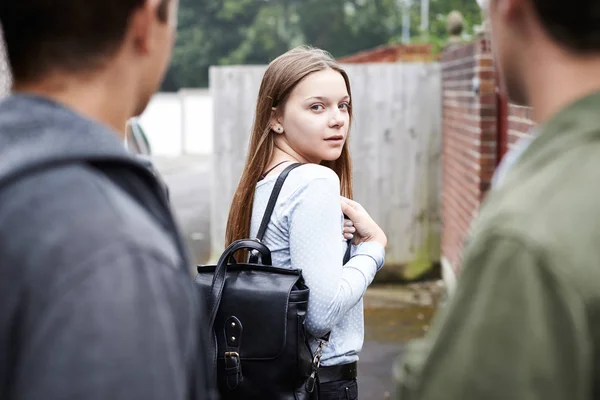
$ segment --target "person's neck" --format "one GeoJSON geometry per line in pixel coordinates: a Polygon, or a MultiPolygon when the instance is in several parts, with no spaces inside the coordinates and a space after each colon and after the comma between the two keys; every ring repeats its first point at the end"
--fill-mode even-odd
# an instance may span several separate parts
{"type": "Polygon", "coordinates": [[[124,137],[127,120],[133,115],[134,111],[131,92],[126,90],[124,86],[106,75],[82,76],[76,76],[64,74],[55,74],[43,80],[32,83],[14,83],[12,91],[16,94],[29,94],[46,98],[59,103],[69,108],[83,116],[108,126],[120,136],[124,137]]]}
{"type": "Polygon", "coordinates": [[[276,139],[273,153],[270,164],[274,165],[283,161],[288,161],[302,163],[320,163],[318,162],[312,161],[302,155],[294,150],[286,141],[281,138],[283,140],[278,140],[276,139]]]}
{"type": "Polygon", "coordinates": [[[555,50],[542,61],[536,62],[531,62],[530,73],[526,76],[525,83],[529,99],[529,104],[533,109],[533,119],[538,123],[545,123],[560,111],[575,101],[600,90],[600,54],[589,56],[577,56],[567,53],[562,50],[555,50]]]}

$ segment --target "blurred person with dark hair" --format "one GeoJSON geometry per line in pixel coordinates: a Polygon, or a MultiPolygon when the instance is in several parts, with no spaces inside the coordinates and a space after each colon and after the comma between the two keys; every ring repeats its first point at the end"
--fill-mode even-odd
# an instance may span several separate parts
{"type": "Polygon", "coordinates": [[[123,145],[126,121],[142,112],[161,81],[168,63],[176,30],[178,0],[22,0],[0,2],[0,18],[13,79],[12,94],[0,102],[0,399],[211,399],[205,355],[204,306],[193,285],[189,271],[188,258],[163,191],[152,172],[129,155],[123,145]]]}
{"type": "Polygon", "coordinates": [[[448,305],[441,310],[425,338],[411,345],[397,374],[401,399],[511,399],[578,400],[600,398],[600,204],[600,2],[596,0],[486,0],[483,5],[491,26],[492,49],[509,98],[514,103],[533,107],[533,119],[539,123],[531,140],[523,141],[498,174],[477,219],[473,224],[465,251],[460,279],[448,305]]]}

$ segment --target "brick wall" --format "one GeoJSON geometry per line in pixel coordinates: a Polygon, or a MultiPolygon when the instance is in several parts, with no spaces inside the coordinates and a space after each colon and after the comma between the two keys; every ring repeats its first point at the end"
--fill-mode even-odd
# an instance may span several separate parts
{"type": "Polygon", "coordinates": [[[496,164],[496,111],[494,69],[488,43],[484,39],[464,45],[453,46],[445,50],[441,58],[443,87],[443,127],[442,178],[443,182],[442,201],[442,255],[456,272],[460,264],[463,241],[471,220],[476,213],[487,189],[496,164]]]}
{"type": "Polygon", "coordinates": [[[428,62],[438,60],[439,56],[433,52],[433,45],[429,44],[413,44],[403,45],[385,45],[381,46],[337,59],[341,63],[377,63],[400,62],[428,62]]]}
{"type": "Polygon", "coordinates": [[[489,42],[483,39],[479,39],[471,43],[451,46],[444,50],[441,58],[443,87],[443,99],[442,224],[442,258],[446,268],[450,268],[454,274],[459,274],[462,257],[463,243],[473,217],[477,215],[480,205],[489,189],[494,170],[502,156],[514,143],[520,137],[527,134],[533,125],[528,108],[509,105],[497,92],[498,85],[489,42]]]}
{"type": "Polygon", "coordinates": [[[531,118],[531,109],[527,107],[516,106],[514,105],[509,105],[507,128],[507,147],[510,149],[518,139],[531,133],[531,130],[535,125],[531,118]]]}

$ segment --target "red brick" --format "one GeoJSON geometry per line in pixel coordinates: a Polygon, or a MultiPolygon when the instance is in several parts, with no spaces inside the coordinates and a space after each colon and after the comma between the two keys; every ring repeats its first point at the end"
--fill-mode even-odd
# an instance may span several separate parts
{"type": "Polygon", "coordinates": [[[495,96],[496,85],[495,81],[489,80],[485,80],[487,81],[482,81],[480,84],[480,93],[483,94],[494,94],[494,98],[495,96]]]}
{"type": "Polygon", "coordinates": [[[482,70],[484,71],[479,71],[477,75],[478,75],[479,79],[483,81],[484,80],[490,80],[494,82],[495,84],[495,78],[496,72],[493,70],[482,70]]]}
{"type": "Polygon", "coordinates": [[[480,57],[478,61],[477,59],[477,65],[480,67],[493,67],[493,62],[491,58],[487,57],[480,57]]]}
{"type": "MultiPolygon", "coordinates": [[[[490,187],[490,182],[497,164],[498,138],[497,130],[498,126],[496,83],[496,76],[489,41],[481,38],[471,43],[453,47],[441,56],[443,97],[442,180],[442,255],[451,262],[456,271],[460,271],[463,241],[468,231],[471,220],[476,214],[490,187]],[[479,93],[475,94],[472,87],[472,80],[476,75],[480,81],[479,93]]],[[[508,113],[512,117],[508,122],[509,133],[508,142],[512,143],[520,136],[528,133],[533,125],[530,109],[511,105],[508,113]]]]}
{"type": "Polygon", "coordinates": [[[487,93],[482,93],[480,97],[480,104],[483,105],[493,105],[495,106],[497,101],[496,96],[495,94],[487,93]]]}

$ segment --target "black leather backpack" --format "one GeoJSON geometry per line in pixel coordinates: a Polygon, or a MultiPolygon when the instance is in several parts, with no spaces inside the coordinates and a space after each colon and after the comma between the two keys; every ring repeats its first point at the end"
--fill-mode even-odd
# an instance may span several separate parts
{"type": "Polygon", "coordinates": [[[279,268],[272,265],[270,251],[261,241],[264,236],[279,194],[289,172],[302,164],[292,164],[281,173],[276,182],[271,195],[256,239],[243,239],[234,242],[225,249],[216,266],[198,266],[196,281],[203,297],[207,300],[209,316],[209,332],[213,333],[212,358],[219,391],[223,399],[318,399],[318,368],[320,361],[320,350],[326,338],[321,343],[316,355],[311,354],[305,322],[310,289],[305,285],[300,269],[279,268]],[[236,263],[233,255],[240,250],[250,250],[250,256],[246,263],[236,263]]]}

